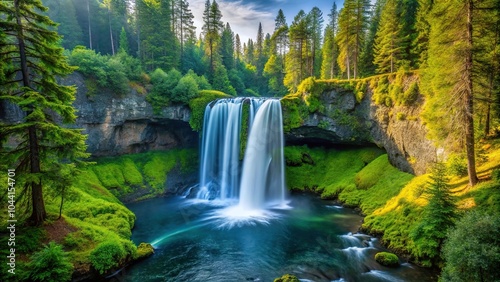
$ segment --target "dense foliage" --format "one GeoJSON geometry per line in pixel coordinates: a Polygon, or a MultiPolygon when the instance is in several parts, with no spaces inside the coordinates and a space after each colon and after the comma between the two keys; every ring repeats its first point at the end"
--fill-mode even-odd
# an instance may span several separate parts
{"type": "Polygon", "coordinates": [[[67,254],[62,248],[62,246],[50,241],[41,251],[36,253],[31,257],[31,261],[28,265],[28,269],[30,269],[27,279],[30,281],[62,282],[70,280],[73,272],[73,265],[71,264],[67,254]]]}
{"type": "Polygon", "coordinates": [[[500,280],[500,274],[497,269],[500,264],[500,221],[499,216],[477,211],[473,211],[467,213],[464,217],[457,222],[456,227],[450,230],[447,235],[447,239],[443,247],[443,256],[446,262],[442,275],[442,281],[496,281],[500,280]]]}

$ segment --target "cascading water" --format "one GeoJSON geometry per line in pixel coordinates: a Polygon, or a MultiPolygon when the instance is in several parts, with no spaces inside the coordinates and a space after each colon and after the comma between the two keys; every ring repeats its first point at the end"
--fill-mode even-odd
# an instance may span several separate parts
{"type": "Polygon", "coordinates": [[[284,161],[283,146],[284,146],[283,137],[281,105],[280,100],[266,100],[257,113],[250,132],[244,159],[241,183],[240,199],[239,204],[243,209],[256,209],[263,208],[267,203],[274,204],[283,204],[285,199],[284,161]]]}
{"type": "Polygon", "coordinates": [[[200,199],[218,199],[222,200],[239,199],[239,207],[244,210],[253,210],[262,209],[270,205],[280,205],[284,203],[285,198],[282,116],[280,101],[275,99],[249,98],[237,98],[235,99],[222,99],[208,105],[205,112],[201,153],[200,176],[200,189],[196,196],[200,199]],[[247,146],[243,161],[243,168],[240,174],[240,166],[239,153],[243,105],[247,100],[249,104],[248,135],[247,146]]]}

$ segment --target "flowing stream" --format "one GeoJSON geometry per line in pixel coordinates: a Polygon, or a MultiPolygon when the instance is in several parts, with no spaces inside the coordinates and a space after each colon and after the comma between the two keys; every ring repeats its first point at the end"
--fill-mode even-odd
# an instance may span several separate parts
{"type": "Polygon", "coordinates": [[[135,243],[146,242],[153,242],[156,250],[153,256],[133,266],[122,274],[123,281],[270,281],[286,273],[294,274],[303,281],[436,281],[435,273],[404,262],[398,268],[388,268],[380,265],[373,259],[376,253],[384,250],[376,239],[366,235],[356,233],[363,219],[351,209],[341,207],[330,201],[325,201],[309,195],[295,195],[290,198],[289,209],[269,209],[275,216],[242,224],[228,225],[228,218],[215,216],[231,204],[214,201],[190,200],[181,197],[159,198],[127,205],[138,217],[132,238],[135,243]]]}

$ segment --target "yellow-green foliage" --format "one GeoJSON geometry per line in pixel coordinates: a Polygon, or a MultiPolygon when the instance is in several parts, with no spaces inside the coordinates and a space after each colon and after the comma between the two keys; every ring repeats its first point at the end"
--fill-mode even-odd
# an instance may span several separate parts
{"type": "Polygon", "coordinates": [[[357,82],[355,88],[355,94],[357,102],[360,103],[365,96],[366,92],[367,92],[368,80],[369,79],[362,79],[358,81],[357,82]]]}
{"type": "Polygon", "coordinates": [[[208,104],[213,101],[217,99],[224,98],[231,98],[232,96],[219,91],[211,90],[202,90],[198,92],[198,96],[194,98],[189,101],[189,106],[191,110],[191,117],[189,123],[192,129],[196,131],[201,131],[203,126],[203,122],[205,109],[208,104]]]}
{"type": "Polygon", "coordinates": [[[401,251],[411,252],[415,247],[414,242],[409,239],[410,232],[418,223],[421,217],[423,206],[427,205],[427,200],[423,195],[427,183],[429,179],[427,175],[414,177],[414,178],[405,185],[403,189],[393,197],[388,200],[373,212],[365,217],[363,228],[369,229],[372,233],[379,234],[383,234],[383,240],[390,248],[401,251]]]}
{"type": "Polygon", "coordinates": [[[389,76],[385,75],[384,76],[380,76],[377,82],[377,86],[374,90],[372,98],[375,103],[375,104],[380,105],[392,106],[392,101],[389,95],[389,82],[388,77],[389,76]]]}
{"type": "MultiPolygon", "coordinates": [[[[417,243],[410,239],[410,233],[421,224],[424,208],[428,203],[426,192],[429,179],[429,175],[423,175],[414,178],[395,196],[390,199],[383,205],[370,214],[367,214],[364,220],[363,228],[372,233],[381,235],[382,241],[388,245],[391,249],[402,251],[412,254],[415,260],[428,265],[430,263],[419,255],[417,243]]],[[[462,210],[474,209],[478,209],[486,211],[491,214],[500,215],[500,182],[495,179],[484,181],[473,187],[467,187],[468,179],[465,177],[456,176],[451,182],[453,195],[456,197],[458,208],[462,210]]],[[[477,168],[479,175],[483,178],[487,177],[500,166],[500,149],[496,148],[489,150],[488,161],[481,165],[477,168]]]]}
{"type": "Polygon", "coordinates": [[[351,186],[344,190],[339,195],[339,199],[349,205],[353,205],[360,206],[365,214],[370,214],[376,209],[384,205],[386,201],[397,195],[400,191],[414,176],[400,171],[389,163],[387,155],[382,155],[369,164],[356,174],[355,179],[356,186],[351,186]]]}
{"type": "Polygon", "coordinates": [[[376,105],[384,105],[388,107],[395,106],[409,106],[417,100],[419,94],[418,81],[418,77],[415,72],[408,72],[402,68],[398,70],[394,78],[394,74],[386,75],[381,75],[377,77],[368,78],[370,80],[370,86],[373,90],[373,94],[372,98],[376,105]]]}
{"type": "Polygon", "coordinates": [[[140,259],[148,257],[154,254],[154,249],[152,245],[148,243],[140,243],[138,247],[137,248],[137,258],[140,259]]]}
{"type": "Polygon", "coordinates": [[[308,108],[309,112],[313,113],[314,112],[319,112],[324,113],[324,105],[320,102],[319,97],[326,89],[327,84],[321,83],[317,83],[313,77],[310,77],[303,80],[297,89],[297,93],[302,94],[303,100],[306,104],[308,108]]]}

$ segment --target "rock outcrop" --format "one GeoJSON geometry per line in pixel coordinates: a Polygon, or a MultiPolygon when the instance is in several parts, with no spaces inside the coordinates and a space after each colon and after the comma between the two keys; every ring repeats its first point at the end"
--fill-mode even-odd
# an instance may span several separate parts
{"type": "MultiPolygon", "coordinates": [[[[77,111],[77,117],[76,124],[70,126],[77,128],[82,128],[87,136],[88,151],[94,156],[107,156],[175,148],[198,147],[198,133],[193,131],[188,123],[190,118],[190,109],[186,106],[171,106],[164,108],[161,113],[155,114],[152,107],[146,100],[146,96],[131,90],[126,96],[119,96],[109,91],[104,90],[93,96],[87,96],[87,89],[84,78],[80,73],[76,72],[61,80],[63,85],[76,85],[78,89],[74,106],[77,111]]],[[[11,123],[20,122],[26,114],[18,107],[10,103],[0,101],[0,121],[11,123]]]]}
{"type": "Polygon", "coordinates": [[[155,114],[151,105],[146,101],[146,97],[134,90],[130,91],[127,95],[119,97],[112,93],[105,91],[90,97],[88,96],[84,78],[77,72],[64,79],[64,84],[78,86],[77,96],[74,105],[77,110],[77,117],[76,126],[84,129],[84,133],[88,135],[87,142],[89,151],[95,156],[117,155],[121,154],[142,152],[150,150],[155,150],[185,147],[196,147],[198,143],[198,134],[189,127],[190,109],[186,106],[171,106],[164,108],[161,113],[155,114]]]}
{"type": "Polygon", "coordinates": [[[420,113],[423,102],[420,97],[412,106],[397,106],[389,107],[375,104],[372,100],[372,93],[369,87],[362,100],[358,103],[352,90],[347,90],[340,87],[320,94],[319,99],[324,108],[322,113],[316,112],[309,114],[304,120],[302,126],[291,129],[286,135],[287,142],[291,144],[312,143],[324,145],[334,145],[338,144],[351,145],[363,145],[374,144],[385,149],[388,154],[390,162],[401,170],[418,175],[425,173],[429,164],[436,160],[436,149],[431,141],[426,138],[427,130],[420,120],[420,113]]]}
{"type": "Polygon", "coordinates": [[[146,100],[146,96],[138,93],[134,90],[130,91],[127,95],[119,97],[112,93],[104,91],[91,97],[87,97],[87,89],[84,78],[79,73],[75,73],[64,80],[64,84],[78,86],[78,91],[74,105],[77,110],[78,116],[76,126],[85,129],[84,133],[88,135],[87,139],[88,151],[95,156],[104,156],[144,152],[150,150],[155,150],[198,146],[198,134],[192,130],[188,123],[191,112],[187,106],[172,106],[164,108],[160,114],[154,114],[153,109],[146,100]]]}

